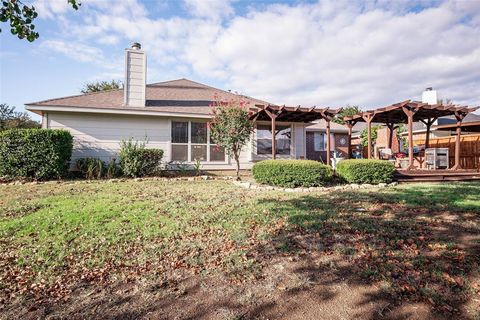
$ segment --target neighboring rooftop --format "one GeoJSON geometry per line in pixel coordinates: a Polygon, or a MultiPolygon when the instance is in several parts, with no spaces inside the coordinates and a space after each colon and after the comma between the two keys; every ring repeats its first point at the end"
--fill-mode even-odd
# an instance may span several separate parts
{"type": "Polygon", "coordinates": [[[210,114],[213,101],[215,97],[222,100],[226,100],[242,98],[248,102],[252,106],[256,104],[269,104],[268,102],[218,89],[191,80],[181,79],[151,84],[146,85],[146,107],[133,107],[124,105],[124,89],[119,89],[46,100],[26,104],[26,106],[47,106],[108,109],[153,111],[160,112],[168,112],[192,114],[210,114]]]}
{"type": "MultiPolygon", "coordinates": [[[[307,131],[326,131],[326,121],[324,120],[319,120],[319,121],[307,127],[306,126],[307,131]]],[[[330,124],[330,128],[332,133],[348,133],[348,128],[344,125],[338,124],[332,121],[330,124]]]]}
{"type": "MultiPolygon", "coordinates": [[[[456,120],[454,116],[448,116],[444,117],[438,118],[437,124],[438,126],[447,125],[454,125],[456,124],[456,120]]],[[[480,114],[470,113],[465,116],[465,117],[462,122],[464,123],[475,122],[480,122],[480,114]]],[[[413,124],[413,129],[415,132],[419,132],[426,131],[426,127],[423,123],[419,122],[417,122],[413,124]]],[[[432,130],[436,130],[436,126],[432,126],[432,130]]]]}

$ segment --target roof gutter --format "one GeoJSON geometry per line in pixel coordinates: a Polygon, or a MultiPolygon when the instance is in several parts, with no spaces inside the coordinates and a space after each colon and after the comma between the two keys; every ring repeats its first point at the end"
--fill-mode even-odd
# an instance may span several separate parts
{"type": "Polygon", "coordinates": [[[186,113],[174,112],[148,111],[143,109],[141,110],[122,109],[100,108],[79,107],[57,106],[33,105],[25,105],[26,110],[37,113],[40,111],[70,112],[81,113],[92,113],[107,114],[130,115],[151,116],[170,117],[195,118],[210,119],[212,116],[204,114],[186,113]]]}

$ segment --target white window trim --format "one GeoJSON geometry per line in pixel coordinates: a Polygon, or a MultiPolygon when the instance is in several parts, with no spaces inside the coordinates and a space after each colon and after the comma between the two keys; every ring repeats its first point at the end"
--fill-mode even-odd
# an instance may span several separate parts
{"type": "Polygon", "coordinates": [[[169,119],[169,139],[170,161],[179,161],[177,160],[172,160],[172,145],[187,145],[187,159],[186,163],[190,164],[194,163],[194,159],[192,159],[192,145],[204,145],[207,147],[207,161],[200,161],[200,163],[205,164],[229,164],[229,159],[228,155],[225,151],[225,161],[210,161],[210,147],[214,145],[210,143],[210,129],[211,128],[207,127],[207,144],[201,143],[195,143],[193,144],[191,138],[192,122],[201,123],[206,123],[204,122],[195,120],[173,119],[175,120],[169,119]],[[172,122],[188,122],[188,143],[172,143],[172,122]]]}

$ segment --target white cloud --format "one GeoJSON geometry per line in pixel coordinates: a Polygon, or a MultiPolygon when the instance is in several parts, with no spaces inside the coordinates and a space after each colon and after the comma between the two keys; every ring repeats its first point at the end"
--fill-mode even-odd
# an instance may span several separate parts
{"type": "Polygon", "coordinates": [[[63,14],[72,6],[68,4],[66,0],[35,0],[32,5],[36,8],[40,18],[55,19],[59,14],[63,14]]]}
{"type": "Polygon", "coordinates": [[[234,12],[229,0],[184,0],[186,6],[189,11],[193,16],[205,18],[218,19],[222,17],[226,17],[232,15],[234,12]]]}
{"type": "Polygon", "coordinates": [[[60,53],[73,59],[79,62],[89,63],[93,63],[107,69],[121,69],[123,60],[119,59],[115,57],[106,57],[101,49],[83,44],[78,42],[69,42],[61,40],[45,40],[40,44],[40,48],[44,50],[48,50],[54,52],[60,53]]]}
{"type": "Polygon", "coordinates": [[[132,41],[139,41],[148,52],[149,78],[156,81],[185,76],[185,72],[192,73],[195,78],[222,80],[227,88],[278,103],[329,106],[342,106],[346,104],[356,104],[366,107],[377,107],[411,98],[418,98],[424,87],[434,86],[442,95],[460,103],[480,104],[480,2],[472,1],[431,2],[398,2],[370,1],[363,3],[348,1],[323,1],[311,4],[270,4],[249,8],[243,16],[236,15],[232,3],[224,1],[185,0],[185,5],[192,17],[153,18],[142,4],[132,0],[112,3],[104,0],[85,1],[83,22],[77,25],[70,34],[64,35],[83,45],[80,52],[73,53],[67,41],[55,50],[72,56],[81,61],[98,61],[104,54],[92,41],[104,46],[119,44],[126,46],[132,41]]]}

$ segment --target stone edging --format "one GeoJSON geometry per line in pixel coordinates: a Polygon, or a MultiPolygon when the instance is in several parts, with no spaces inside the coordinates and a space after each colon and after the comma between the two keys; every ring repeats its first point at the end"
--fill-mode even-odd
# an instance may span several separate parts
{"type": "Polygon", "coordinates": [[[399,183],[395,182],[387,184],[388,183],[381,183],[376,185],[368,184],[350,184],[340,185],[328,187],[311,187],[307,188],[303,187],[293,188],[288,188],[272,186],[257,184],[257,183],[237,181],[231,181],[235,185],[246,189],[265,190],[273,190],[287,192],[325,192],[345,190],[366,189],[383,188],[395,186],[399,183]]]}

